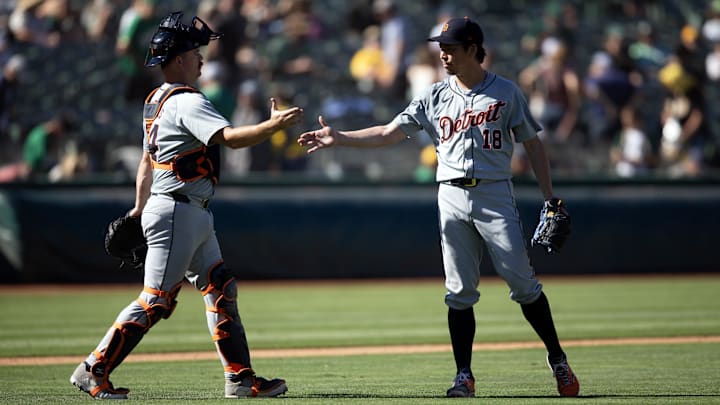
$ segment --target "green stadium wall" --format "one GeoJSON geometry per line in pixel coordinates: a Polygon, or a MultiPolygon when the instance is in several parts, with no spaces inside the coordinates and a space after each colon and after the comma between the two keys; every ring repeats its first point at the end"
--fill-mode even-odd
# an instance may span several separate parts
{"type": "MultiPolygon", "coordinates": [[[[442,277],[436,206],[436,186],[407,184],[281,185],[238,184],[219,187],[210,207],[215,216],[216,230],[227,265],[235,271],[238,280],[442,277]]],[[[720,270],[717,249],[720,220],[720,184],[556,184],[556,194],[565,199],[573,219],[573,233],[560,253],[548,255],[538,249],[530,249],[531,260],[538,274],[569,275],[627,273],[684,273],[715,272],[720,270]]],[[[69,283],[136,282],[141,280],[140,273],[119,268],[119,261],[105,254],[103,243],[105,228],[109,221],[130,209],[134,200],[133,186],[61,185],[36,186],[8,185],[0,188],[0,283],[69,283]]],[[[528,238],[537,222],[541,199],[537,186],[530,184],[516,184],[517,204],[528,238]]],[[[485,255],[481,270],[484,275],[495,275],[489,256],[485,255]]]]}

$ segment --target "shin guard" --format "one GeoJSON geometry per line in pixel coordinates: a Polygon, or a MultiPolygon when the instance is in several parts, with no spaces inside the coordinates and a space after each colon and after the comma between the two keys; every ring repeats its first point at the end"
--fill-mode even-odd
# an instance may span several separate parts
{"type": "Polygon", "coordinates": [[[166,319],[171,315],[177,304],[176,298],[182,284],[178,284],[170,291],[166,292],[145,287],[139,298],[128,306],[119,316],[117,320],[93,353],[94,361],[89,361],[91,374],[99,378],[105,378],[123,361],[142,339],[145,333],[161,319],[166,319]]]}
{"type": "Polygon", "coordinates": [[[217,350],[226,373],[231,374],[236,374],[251,368],[249,350],[244,329],[238,313],[237,304],[237,289],[234,277],[231,273],[221,262],[215,268],[211,269],[208,278],[210,283],[202,292],[206,306],[206,313],[209,329],[215,342],[217,350]]]}

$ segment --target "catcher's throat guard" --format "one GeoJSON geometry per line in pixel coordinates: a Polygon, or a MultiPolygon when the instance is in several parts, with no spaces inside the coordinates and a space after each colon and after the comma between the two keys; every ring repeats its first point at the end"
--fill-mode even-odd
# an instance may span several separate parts
{"type": "Polygon", "coordinates": [[[158,29],[152,37],[145,61],[145,66],[150,67],[163,63],[171,57],[198,47],[208,45],[209,41],[220,38],[223,35],[213,31],[204,21],[196,16],[193,18],[190,25],[182,24],[183,12],[172,12],[163,19],[160,23],[158,29]]]}

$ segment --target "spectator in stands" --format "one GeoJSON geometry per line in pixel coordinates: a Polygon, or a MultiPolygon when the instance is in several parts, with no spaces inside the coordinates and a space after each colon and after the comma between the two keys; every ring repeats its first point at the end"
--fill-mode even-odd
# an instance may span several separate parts
{"type": "Polygon", "coordinates": [[[424,146],[420,152],[418,165],[413,173],[413,178],[415,182],[422,183],[434,183],[438,163],[437,158],[437,154],[434,144],[431,143],[424,146]]]}
{"type": "Polygon", "coordinates": [[[241,6],[241,13],[245,18],[248,24],[246,32],[251,40],[261,40],[269,37],[269,27],[277,18],[275,7],[273,2],[269,0],[244,0],[241,6]]]}
{"type": "Polygon", "coordinates": [[[19,140],[18,134],[14,133],[17,118],[16,116],[15,105],[20,87],[20,77],[25,68],[25,58],[21,55],[17,54],[12,56],[2,68],[0,78],[0,149],[0,162],[12,158],[17,151],[15,145],[19,140]]]}
{"type": "Polygon", "coordinates": [[[712,0],[707,8],[705,18],[701,29],[703,37],[710,42],[715,42],[720,40],[720,0],[712,0]]]}
{"type": "Polygon", "coordinates": [[[564,43],[568,60],[573,60],[578,32],[579,23],[577,5],[571,2],[552,0],[547,2],[537,2],[543,4],[541,11],[537,18],[532,18],[527,27],[523,28],[521,43],[521,49],[525,54],[533,56],[537,55],[541,53],[541,46],[545,38],[551,37],[556,38],[564,43]]]}
{"type": "Polygon", "coordinates": [[[16,7],[10,16],[9,21],[9,27],[13,36],[18,42],[27,43],[50,48],[59,46],[61,38],[60,32],[55,29],[58,27],[51,25],[52,21],[48,20],[48,4],[50,3],[45,0],[18,0],[16,7]]]}
{"type": "MultiPolygon", "coordinates": [[[[302,147],[296,141],[289,128],[277,132],[272,135],[268,142],[271,146],[270,165],[268,171],[277,173],[289,171],[303,171],[307,165],[307,155],[302,147]]],[[[283,86],[276,84],[271,85],[269,92],[271,97],[275,98],[278,109],[283,110],[292,106],[294,95],[283,86]]]]}
{"type": "Polygon", "coordinates": [[[217,27],[217,31],[223,34],[222,41],[211,41],[206,50],[206,61],[219,60],[227,71],[224,82],[228,88],[235,89],[244,79],[242,70],[236,60],[237,51],[245,46],[252,45],[248,40],[247,31],[248,23],[246,17],[240,13],[241,6],[239,0],[203,0],[198,7],[197,15],[213,27],[217,27]]]}
{"type": "MultiPolygon", "coordinates": [[[[542,41],[540,56],[519,72],[518,83],[528,98],[530,111],[536,117],[543,128],[539,135],[543,141],[549,144],[556,144],[554,148],[548,148],[548,157],[552,166],[559,169],[571,169],[575,159],[571,159],[572,152],[570,145],[571,136],[576,127],[579,117],[581,105],[581,88],[579,76],[567,61],[567,46],[557,37],[547,37],[542,41]]],[[[513,154],[514,167],[521,175],[529,169],[529,163],[520,161],[527,158],[523,148],[516,148],[513,154]]]]}
{"type": "Polygon", "coordinates": [[[700,34],[697,28],[687,23],[680,31],[680,43],[674,48],[674,53],[683,67],[685,71],[699,81],[702,87],[707,77],[705,70],[705,58],[706,54],[701,41],[700,34]]]}
{"type": "Polygon", "coordinates": [[[702,36],[708,45],[709,49],[705,59],[705,68],[708,79],[715,83],[720,83],[720,0],[715,0],[709,5],[706,18],[702,26],[702,36]]]}
{"type": "Polygon", "coordinates": [[[93,0],[86,3],[81,12],[80,18],[81,24],[85,31],[87,37],[90,41],[97,42],[114,41],[117,35],[119,22],[119,11],[117,1],[109,0],[93,0]]]}
{"type": "Polygon", "coordinates": [[[81,24],[79,15],[80,9],[76,6],[71,6],[71,0],[45,0],[42,7],[42,14],[51,31],[57,32],[60,38],[58,44],[75,44],[87,42],[87,35],[81,24]]]}
{"type": "Polygon", "coordinates": [[[305,33],[306,38],[312,41],[316,41],[322,39],[325,35],[325,29],[324,24],[320,17],[314,12],[312,0],[279,0],[277,7],[277,13],[283,18],[291,15],[295,15],[304,20],[308,26],[305,33]]]}
{"type": "Polygon", "coordinates": [[[413,99],[435,82],[440,81],[445,75],[439,76],[436,61],[441,59],[436,56],[439,53],[432,53],[429,47],[424,44],[421,44],[415,47],[415,52],[406,72],[406,76],[409,87],[407,97],[408,102],[413,99]]]}
{"type": "Polygon", "coordinates": [[[370,25],[364,29],[362,47],[353,53],[349,65],[349,70],[352,77],[355,81],[359,91],[365,94],[369,94],[377,90],[378,87],[384,86],[392,80],[391,74],[393,73],[384,59],[383,53],[380,44],[380,28],[375,25],[370,25]]]}
{"type": "Polygon", "coordinates": [[[578,15],[577,6],[574,2],[562,1],[551,1],[546,3],[542,15],[543,31],[539,39],[541,45],[545,38],[552,37],[559,39],[565,45],[565,52],[570,59],[574,56],[577,37],[577,33],[580,22],[578,15]]]}
{"type": "Polygon", "coordinates": [[[46,178],[49,172],[62,161],[67,134],[75,128],[75,119],[67,113],[61,112],[54,116],[50,119],[32,128],[26,137],[23,148],[23,158],[29,174],[31,178],[39,179],[46,178]]]}
{"type": "Polygon", "coordinates": [[[529,105],[532,113],[540,122],[543,128],[541,135],[544,142],[565,143],[575,128],[579,115],[581,100],[580,78],[572,67],[567,62],[567,47],[560,39],[553,37],[548,37],[543,40],[541,47],[541,56],[519,73],[519,84],[529,99],[529,105]]]}
{"type": "Polygon", "coordinates": [[[636,24],[636,40],[629,45],[629,55],[637,68],[643,75],[643,81],[656,80],[658,70],[666,64],[669,54],[669,50],[658,41],[654,28],[648,21],[642,20],[636,24]]]}
{"type": "Polygon", "coordinates": [[[635,97],[640,77],[627,53],[627,44],[623,31],[615,27],[610,27],[605,38],[603,49],[593,54],[583,85],[583,89],[587,103],[586,115],[584,116],[589,144],[603,148],[607,147],[614,136],[621,128],[619,115],[621,109],[635,97]]]}
{"type": "MultiPolygon", "coordinates": [[[[264,142],[248,148],[243,148],[225,152],[221,160],[223,165],[223,170],[232,176],[241,176],[245,175],[249,172],[267,171],[270,152],[270,142],[264,142]]],[[[236,98],[235,109],[232,114],[231,123],[235,126],[251,125],[255,123],[263,121],[266,117],[263,116],[266,98],[261,94],[258,83],[254,80],[246,80],[238,87],[236,98]]]]}
{"type": "Polygon", "coordinates": [[[347,33],[353,43],[359,43],[365,29],[371,25],[376,25],[379,23],[376,18],[369,4],[371,0],[346,0],[347,8],[347,12],[344,18],[344,25],[347,29],[347,33]]]}
{"type": "Polygon", "coordinates": [[[11,31],[9,27],[9,19],[11,11],[9,10],[4,10],[0,8],[0,65],[6,64],[7,60],[14,54],[12,47],[14,43],[14,39],[11,31]]]}
{"type": "Polygon", "coordinates": [[[386,83],[382,83],[383,94],[392,100],[405,103],[407,87],[406,73],[407,65],[413,50],[409,43],[407,22],[404,16],[399,15],[395,0],[373,0],[373,10],[379,21],[381,31],[380,38],[383,57],[388,66],[390,79],[386,83]]]}
{"type": "Polygon", "coordinates": [[[659,73],[659,79],[667,91],[661,117],[662,130],[661,149],[662,166],[671,177],[695,177],[701,174],[704,168],[704,162],[709,159],[707,146],[712,146],[708,141],[710,137],[704,92],[704,71],[698,72],[698,61],[688,44],[695,39],[687,26],[680,34],[684,37],[682,43],[670,57],[668,64],[659,73]]]}
{"type": "Polygon", "coordinates": [[[119,58],[119,67],[126,77],[125,91],[124,96],[127,101],[142,101],[152,89],[162,82],[156,71],[151,69],[145,69],[144,64],[148,44],[155,30],[157,23],[155,14],[156,0],[133,0],[131,5],[121,13],[116,44],[116,52],[119,58]]]}
{"type": "Polygon", "coordinates": [[[313,56],[313,50],[316,45],[307,40],[311,27],[303,14],[297,13],[291,13],[282,19],[282,32],[269,40],[266,44],[264,51],[264,55],[267,61],[271,76],[269,80],[282,84],[296,93],[306,93],[311,83],[310,79],[319,68],[317,60],[313,56]]]}
{"type": "Polygon", "coordinates": [[[232,116],[235,110],[236,104],[235,94],[225,85],[225,79],[227,75],[227,70],[223,62],[217,60],[205,62],[202,67],[202,74],[198,82],[201,91],[222,115],[229,120],[232,116]]]}
{"type": "MultiPolygon", "coordinates": [[[[269,0],[244,0],[239,6],[240,18],[245,21],[244,40],[234,52],[233,63],[229,64],[235,68],[235,76],[238,82],[237,89],[248,80],[254,80],[259,77],[270,79],[268,72],[267,62],[263,54],[264,48],[270,36],[268,26],[274,21],[275,15],[274,8],[269,0]]],[[[262,110],[266,109],[263,104],[262,110]]]]}
{"type": "Polygon", "coordinates": [[[720,38],[710,43],[711,47],[710,51],[706,54],[705,65],[706,73],[709,80],[715,83],[720,83],[720,38]]]}
{"type": "Polygon", "coordinates": [[[623,108],[620,115],[621,117],[622,128],[610,150],[610,159],[613,174],[622,177],[631,177],[645,175],[649,174],[655,161],[651,143],[643,128],[644,121],[641,110],[636,104],[630,104],[623,108]]]}

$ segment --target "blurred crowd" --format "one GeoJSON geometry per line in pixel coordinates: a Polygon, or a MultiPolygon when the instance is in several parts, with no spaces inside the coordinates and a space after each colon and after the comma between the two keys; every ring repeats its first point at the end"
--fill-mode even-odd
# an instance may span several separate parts
{"type": "MultiPolygon", "coordinates": [[[[318,113],[342,128],[387,122],[428,85],[445,77],[439,58],[437,44],[427,42],[450,16],[470,15],[485,29],[486,68],[517,82],[526,95],[533,113],[545,129],[540,135],[546,143],[556,175],[572,177],[621,177],[700,178],[718,175],[720,165],[720,0],[491,1],[481,2],[422,0],[411,2],[387,0],[5,0],[0,7],[0,181],[62,181],[106,176],[110,179],[131,180],[141,153],[141,111],[144,98],[161,81],[158,69],[144,68],[147,45],[160,19],[170,11],[184,10],[187,23],[195,14],[224,36],[203,49],[205,62],[199,88],[234,125],[253,124],[267,117],[270,97],[306,108],[306,122],[298,128],[274,134],[270,141],[245,150],[226,152],[223,161],[224,175],[238,178],[255,174],[339,178],[356,174],[367,177],[432,182],[435,160],[430,139],[421,134],[388,153],[334,150],[321,158],[308,158],[294,141],[301,131],[317,126],[318,113]]],[[[513,157],[513,172],[518,176],[531,175],[520,146],[513,157]]]]}

